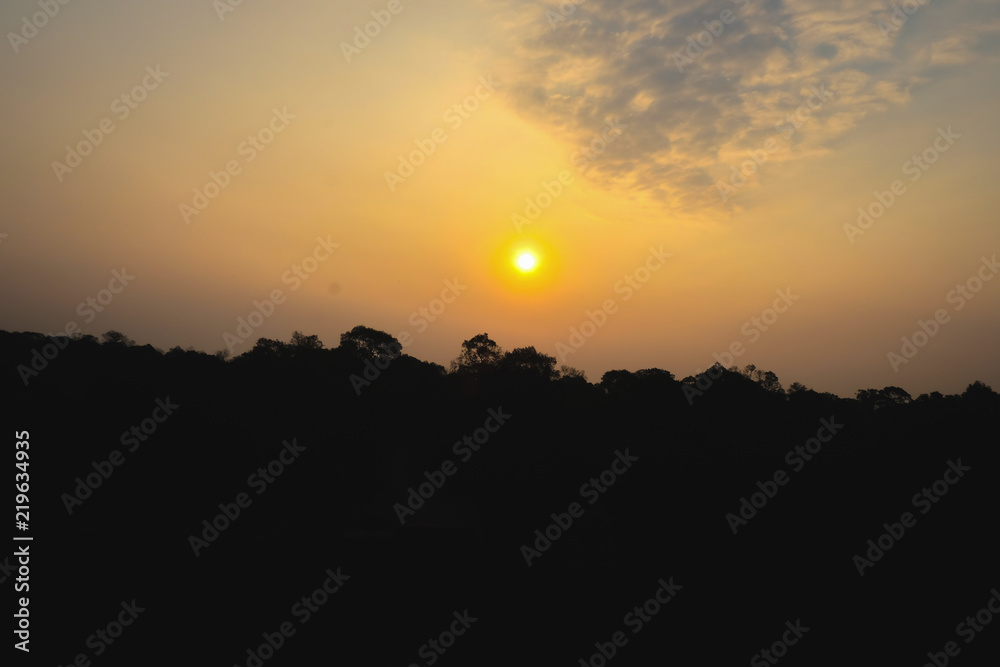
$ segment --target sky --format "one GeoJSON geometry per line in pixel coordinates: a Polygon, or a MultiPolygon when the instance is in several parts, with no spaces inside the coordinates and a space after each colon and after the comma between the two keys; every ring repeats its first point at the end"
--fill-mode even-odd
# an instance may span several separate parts
{"type": "Polygon", "coordinates": [[[181,0],[153,3],[10,0],[1,7],[3,104],[0,245],[0,329],[46,333],[122,331],[141,344],[243,353],[260,337],[288,340],[297,329],[335,347],[341,333],[363,324],[406,339],[405,353],[447,366],[464,340],[485,332],[505,350],[530,345],[597,381],[609,369],[665,368],[681,378],[719,362],[773,370],[782,381],[851,397],[859,388],[899,386],[912,393],[959,393],[976,379],[1000,389],[1000,304],[997,154],[1000,147],[1000,6],[993,0],[883,2],[863,0],[582,1],[578,2],[383,0],[181,0]],[[515,259],[528,251],[538,264],[529,273],[518,270],[515,259]]]}

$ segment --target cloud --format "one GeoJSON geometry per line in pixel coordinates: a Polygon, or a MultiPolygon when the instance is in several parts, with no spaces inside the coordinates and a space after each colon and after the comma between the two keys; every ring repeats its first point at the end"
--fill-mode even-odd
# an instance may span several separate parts
{"type": "Polygon", "coordinates": [[[867,116],[906,106],[914,88],[951,69],[982,61],[997,62],[1000,9],[993,0],[938,5],[931,0],[894,24],[892,6],[877,0],[707,0],[679,3],[650,0],[582,0],[580,4],[510,0],[482,0],[502,28],[495,59],[512,82],[508,92],[520,112],[574,146],[590,141],[608,118],[620,118],[630,126],[587,173],[590,179],[616,185],[624,192],[654,199],[677,214],[724,214],[734,201],[724,202],[715,183],[729,180],[733,170],[773,137],[781,144],[770,156],[771,162],[806,160],[825,153],[830,142],[855,128],[867,116]],[[801,111],[803,105],[819,89],[830,91],[827,100],[801,111]],[[798,110],[797,125],[787,119],[798,110]]]}

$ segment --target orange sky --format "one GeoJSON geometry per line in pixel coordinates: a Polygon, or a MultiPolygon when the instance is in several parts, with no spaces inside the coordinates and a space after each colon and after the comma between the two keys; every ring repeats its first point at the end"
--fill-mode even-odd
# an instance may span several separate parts
{"type": "Polygon", "coordinates": [[[0,61],[5,97],[0,258],[0,328],[58,333],[73,321],[87,334],[119,329],[141,343],[217,351],[255,307],[280,289],[282,300],[234,353],[244,352],[260,336],[286,340],[298,329],[335,347],[340,334],[359,324],[413,337],[406,353],[447,365],[464,339],[485,331],[505,349],[530,344],[599,380],[604,370],[662,367],[681,377],[706,368],[735,344],[744,350],[733,362],[773,369],[783,381],[850,396],[859,388],[898,385],[911,392],[959,392],[976,378],[1000,388],[1000,283],[985,263],[1000,250],[994,165],[1000,142],[997,125],[1000,6],[989,0],[923,5],[897,26],[883,1],[583,2],[564,16],[556,3],[486,0],[459,5],[441,2],[218,1],[68,3],[46,17],[37,3],[18,0],[0,8],[8,46],[0,61]],[[942,308],[948,317],[903,364],[891,359],[942,308]],[[519,275],[511,259],[525,245],[538,252],[538,270],[519,275]],[[788,290],[796,298],[779,313],[766,312],[788,290]],[[135,277],[107,293],[114,269],[135,277]],[[877,214],[858,227],[859,207],[877,214]]]}

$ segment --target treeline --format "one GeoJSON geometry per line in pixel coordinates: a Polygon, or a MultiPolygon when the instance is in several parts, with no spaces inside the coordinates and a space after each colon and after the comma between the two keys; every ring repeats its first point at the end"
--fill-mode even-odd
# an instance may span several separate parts
{"type": "MultiPolygon", "coordinates": [[[[551,382],[571,392],[588,387],[602,389],[599,395],[636,397],[679,392],[689,406],[708,393],[726,400],[773,400],[779,396],[788,401],[823,401],[835,403],[844,399],[828,392],[817,392],[795,381],[786,389],[774,372],[757,368],[754,364],[726,368],[717,363],[703,373],[677,380],[672,372],[656,368],[606,371],[596,384],[588,382],[583,372],[563,364],[558,370],[556,357],[539,352],[533,346],[504,350],[484,332],[465,341],[448,369],[436,363],[419,360],[402,352],[403,346],[391,334],[365,326],[358,326],[340,336],[339,346],[327,349],[317,335],[305,335],[296,331],[288,342],[261,337],[248,351],[234,357],[225,348],[211,355],[189,348],[174,347],[165,352],[148,344],[141,346],[121,332],[109,331],[100,336],[82,335],[71,337],[0,331],[0,339],[8,367],[15,367],[23,385],[30,385],[60,356],[73,359],[69,365],[88,359],[121,360],[126,353],[130,362],[141,364],[159,356],[188,370],[196,367],[203,372],[221,372],[222,362],[232,364],[236,371],[254,368],[312,369],[308,375],[344,376],[357,397],[384,377],[411,388],[418,382],[442,382],[448,377],[467,387],[469,380],[481,385],[551,382]]],[[[961,395],[944,395],[937,391],[914,397],[898,386],[858,389],[854,398],[860,405],[873,409],[919,403],[965,400],[988,404],[998,396],[988,385],[974,380],[961,395]]]]}
{"type": "MultiPolygon", "coordinates": [[[[921,664],[996,583],[996,557],[989,517],[997,512],[999,394],[977,381],[960,394],[911,396],[899,387],[869,388],[848,399],[781,381],[768,370],[714,366],[698,376],[678,378],[665,369],[609,370],[596,382],[531,347],[504,350],[485,333],[464,341],[449,368],[413,358],[386,332],[356,326],[329,349],[314,335],[294,334],[288,342],[262,338],[240,356],[137,344],[121,333],[55,339],[36,333],[0,332],[7,428],[31,431],[31,512],[39,553],[38,627],[64,627],[68,645],[93,631],[97,616],[134,597],[149,610],[108,654],[136,661],[155,645],[168,662],[190,661],[189,645],[197,645],[202,663],[247,664],[246,648],[290,618],[289,608],[339,568],[352,579],[267,664],[307,664],[316,655],[350,656],[355,665],[427,664],[417,651],[465,609],[478,620],[443,658],[451,664],[594,664],[595,643],[607,644],[629,611],[655,594],[661,579],[684,587],[614,656],[614,665],[649,665],[663,657],[721,664],[744,662],[777,639],[787,620],[812,628],[781,664],[865,664],[859,650],[888,664],[921,664]],[[881,537],[908,510],[918,519],[898,540],[881,537]],[[954,485],[935,485],[950,468],[969,469],[954,485]],[[178,617],[186,619],[186,642],[173,641],[178,617]],[[913,498],[929,488],[936,501],[913,498]]],[[[991,648],[986,637],[962,654],[970,665],[991,648]]],[[[52,654],[53,665],[65,663],[82,647],[69,645],[52,654]]]]}

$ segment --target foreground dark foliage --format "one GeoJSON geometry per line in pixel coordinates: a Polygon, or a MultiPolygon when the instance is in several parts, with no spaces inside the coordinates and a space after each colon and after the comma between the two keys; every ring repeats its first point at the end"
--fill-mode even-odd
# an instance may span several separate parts
{"type": "Polygon", "coordinates": [[[31,592],[38,654],[64,665],[83,652],[102,664],[239,664],[286,620],[297,630],[265,664],[430,665],[428,640],[439,636],[462,610],[479,620],[440,657],[440,665],[580,665],[621,630],[628,641],[608,664],[745,664],[781,637],[787,620],[811,628],[780,664],[922,665],[949,640],[959,643],[962,665],[988,665],[1000,646],[1000,623],[968,642],[956,634],[956,624],[981,609],[1000,582],[996,542],[999,394],[976,382],[961,395],[912,397],[897,387],[863,390],[850,400],[793,385],[786,393],[774,375],[754,369],[713,369],[711,377],[677,379],[666,370],[611,371],[595,384],[530,347],[504,353],[484,334],[467,340],[450,370],[399,353],[390,336],[361,327],[345,334],[335,350],[299,333],[290,343],[263,339],[239,358],[137,345],[120,334],[70,340],[35,374],[23,371],[51,340],[38,334],[0,332],[8,431],[30,430],[35,569],[31,592]],[[134,599],[147,610],[99,659],[86,638],[115,618],[121,601],[134,599]],[[338,568],[351,579],[305,622],[291,610],[338,568]],[[860,575],[856,559],[907,511],[916,522],[860,575]],[[636,632],[624,617],[655,595],[661,578],[683,588],[636,632]],[[252,501],[210,541],[204,527],[242,492],[252,501]],[[958,460],[971,469],[932,502],[918,498],[958,460]],[[249,478],[294,442],[305,450],[277,476],[249,478]],[[537,537],[575,502],[583,511],[548,547],[537,537]],[[83,500],[75,490],[117,450],[121,461],[83,500]],[[592,484],[625,450],[636,460],[607,487],[592,484]],[[444,481],[421,506],[405,511],[408,495],[431,478],[444,481]],[[738,522],[741,504],[763,488],[774,491],[753,516],[738,522]],[[486,441],[471,447],[492,412],[510,415],[486,441]],[[178,405],[161,421],[154,420],[159,401],[178,405]],[[786,485],[770,484],[779,470],[787,475],[786,485]]]}

